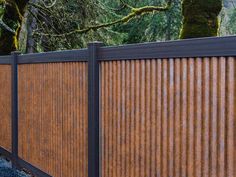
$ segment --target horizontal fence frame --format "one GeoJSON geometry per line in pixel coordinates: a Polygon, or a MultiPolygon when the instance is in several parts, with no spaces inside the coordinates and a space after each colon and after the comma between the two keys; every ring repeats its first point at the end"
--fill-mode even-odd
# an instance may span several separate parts
{"type": "Polygon", "coordinates": [[[0,147],[0,153],[11,159],[17,168],[24,168],[41,177],[51,177],[49,175],[28,163],[18,157],[18,120],[17,111],[18,113],[17,88],[17,65],[24,64],[52,63],[71,62],[88,62],[88,95],[88,141],[88,177],[101,177],[101,160],[100,149],[101,147],[99,118],[99,78],[100,80],[99,71],[99,62],[102,61],[136,60],[157,59],[183,58],[212,57],[221,57],[236,56],[236,36],[230,36],[226,37],[218,37],[202,38],[162,42],[158,42],[126,45],[120,46],[103,47],[102,43],[96,42],[90,43],[88,49],[84,49],[67,51],[52,52],[35,54],[18,55],[17,53],[14,53],[10,56],[0,56],[0,65],[12,65],[13,71],[12,70],[13,82],[12,90],[13,96],[12,111],[13,115],[12,118],[13,122],[12,129],[13,134],[12,137],[12,152],[9,152],[0,147]]]}
{"type": "Polygon", "coordinates": [[[202,57],[219,57],[236,56],[236,36],[228,36],[226,37],[214,37],[202,38],[179,40],[174,41],[160,42],[146,43],[125,45],[121,46],[109,47],[103,47],[99,50],[98,57],[98,61],[107,61],[130,60],[155,59],[178,58],[188,58],[195,57],[193,58],[202,57]]]}
{"type": "MultiPolygon", "coordinates": [[[[236,56],[236,36],[228,36],[226,37],[213,37],[190,39],[181,40],[162,42],[157,42],[125,45],[117,46],[104,47],[100,47],[97,56],[97,60],[100,61],[136,60],[145,59],[158,59],[173,58],[208,57],[218,57],[236,56]]],[[[42,53],[19,55],[18,58],[18,64],[27,64],[46,63],[69,62],[89,62],[89,52],[87,48],[85,49],[73,50],[42,53]]],[[[0,64],[11,64],[11,56],[0,56],[0,64]]]]}
{"type": "Polygon", "coordinates": [[[88,60],[88,50],[86,49],[80,49],[80,50],[62,51],[51,52],[43,53],[29,54],[23,55],[19,55],[18,58],[18,64],[31,64],[44,63],[48,63],[67,62],[87,62],[88,60]]]}
{"type": "Polygon", "coordinates": [[[8,56],[0,56],[0,65],[11,65],[12,61],[10,60],[12,60],[12,56],[10,55],[8,56]]]}

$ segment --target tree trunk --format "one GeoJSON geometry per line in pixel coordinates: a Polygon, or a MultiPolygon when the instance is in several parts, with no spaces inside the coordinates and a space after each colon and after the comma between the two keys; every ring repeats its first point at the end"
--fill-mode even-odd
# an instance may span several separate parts
{"type": "Polygon", "coordinates": [[[3,22],[14,31],[16,31],[14,33],[7,30],[3,28],[0,29],[0,55],[6,55],[11,53],[11,51],[14,51],[18,49],[18,39],[21,28],[21,25],[28,0],[5,0],[0,0],[0,2],[5,3],[6,5],[4,13],[2,19],[3,22]]]}
{"type": "MultiPolygon", "coordinates": [[[[33,15],[29,13],[28,16],[26,25],[27,27],[27,40],[26,49],[26,53],[34,53],[36,48],[35,38],[34,40],[33,36],[33,32],[36,28],[37,24],[37,21],[35,17],[37,17],[38,13],[38,9],[33,6],[32,7],[31,5],[30,10],[34,15],[33,15]]],[[[32,0],[31,3],[35,3],[35,4],[39,1],[37,0],[32,0]]]]}
{"type": "Polygon", "coordinates": [[[218,16],[222,8],[222,0],[183,0],[182,3],[183,24],[180,37],[181,39],[188,38],[206,37],[213,36],[217,36],[219,27],[218,16]]]}

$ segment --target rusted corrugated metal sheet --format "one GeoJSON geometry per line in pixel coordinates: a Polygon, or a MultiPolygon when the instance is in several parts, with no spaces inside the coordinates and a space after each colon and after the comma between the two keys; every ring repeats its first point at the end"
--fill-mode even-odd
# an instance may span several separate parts
{"type": "Polygon", "coordinates": [[[9,151],[11,151],[11,66],[9,65],[0,65],[0,146],[9,151]]]}
{"type": "Polygon", "coordinates": [[[28,162],[55,177],[87,177],[87,123],[87,119],[88,115],[87,110],[87,102],[88,98],[87,93],[87,63],[83,62],[77,62],[75,63],[61,63],[35,64],[19,65],[19,156],[28,162]]]}
{"type": "Polygon", "coordinates": [[[198,58],[164,59],[132,61],[109,61],[101,63],[101,117],[102,173],[102,177],[167,177],[194,177],[198,176],[207,177],[236,177],[236,171],[236,97],[235,93],[236,89],[236,62],[234,58],[226,58],[222,57],[218,58],[198,58]]]}

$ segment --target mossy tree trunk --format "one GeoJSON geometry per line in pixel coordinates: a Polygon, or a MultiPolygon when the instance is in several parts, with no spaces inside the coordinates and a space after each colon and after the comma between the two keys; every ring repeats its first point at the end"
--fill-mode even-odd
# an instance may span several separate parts
{"type": "Polygon", "coordinates": [[[204,37],[217,36],[218,32],[219,25],[218,16],[222,8],[222,2],[224,0],[182,0],[182,6],[183,22],[183,26],[182,28],[180,37],[181,39],[190,38],[204,37]]]}
{"type": "Polygon", "coordinates": [[[14,31],[16,31],[14,33],[1,27],[0,32],[0,55],[6,55],[11,53],[11,51],[14,51],[18,49],[18,40],[22,22],[26,7],[28,3],[28,0],[0,0],[0,3],[5,3],[5,6],[3,15],[1,20],[9,27],[14,31]]]}

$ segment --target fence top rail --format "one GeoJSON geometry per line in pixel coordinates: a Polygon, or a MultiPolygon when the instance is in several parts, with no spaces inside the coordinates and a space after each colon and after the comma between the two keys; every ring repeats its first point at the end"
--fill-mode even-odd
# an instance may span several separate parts
{"type": "Polygon", "coordinates": [[[11,57],[12,59],[11,55],[7,55],[9,56],[0,56],[0,63],[1,65],[6,64],[8,65],[11,64],[11,57]]]}
{"type": "Polygon", "coordinates": [[[117,60],[140,59],[144,59],[163,58],[161,59],[170,58],[188,58],[195,57],[193,58],[200,57],[217,57],[232,56],[236,56],[236,36],[229,36],[225,37],[216,37],[200,38],[180,40],[163,42],[157,42],[136,44],[124,45],[120,46],[108,47],[102,47],[99,51],[99,55],[98,59],[102,61],[106,60],[110,61],[111,60],[117,60]]]}
{"type": "MultiPolygon", "coordinates": [[[[154,59],[177,58],[186,58],[209,57],[225,57],[229,56],[233,57],[236,56],[236,36],[229,36],[225,37],[216,37],[200,38],[180,40],[173,41],[159,42],[144,43],[123,45],[119,46],[114,46],[102,47],[98,50],[97,57],[99,61],[126,60],[154,59]]],[[[72,50],[50,52],[29,54],[21,55],[18,56],[18,63],[21,64],[48,63],[59,62],[71,62],[82,61],[86,62],[89,58],[89,53],[87,47],[86,49],[72,50]]],[[[11,56],[0,56],[0,64],[11,64],[11,56]]]]}
{"type": "Polygon", "coordinates": [[[18,63],[21,64],[45,63],[62,62],[69,62],[84,61],[88,61],[88,54],[87,49],[81,49],[77,50],[73,50],[57,51],[51,52],[39,53],[20,55],[18,57],[18,63]]]}

